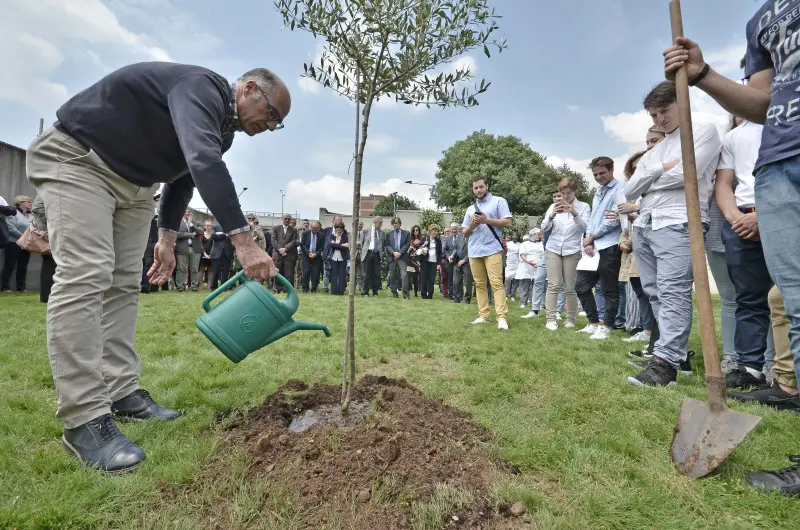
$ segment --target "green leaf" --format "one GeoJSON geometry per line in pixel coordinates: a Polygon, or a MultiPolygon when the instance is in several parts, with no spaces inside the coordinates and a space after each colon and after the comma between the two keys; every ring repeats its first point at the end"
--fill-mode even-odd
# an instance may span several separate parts
{"type": "Polygon", "coordinates": [[[490,53],[488,48],[484,43],[483,49],[484,47],[484,52],[488,59],[490,57],[490,53]]]}

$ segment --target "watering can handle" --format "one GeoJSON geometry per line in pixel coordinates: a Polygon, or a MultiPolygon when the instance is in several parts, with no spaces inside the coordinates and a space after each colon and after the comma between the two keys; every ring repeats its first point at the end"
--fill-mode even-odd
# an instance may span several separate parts
{"type": "MultiPolygon", "coordinates": [[[[231,287],[238,281],[244,282],[249,281],[255,281],[246,278],[244,270],[243,269],[221,285],[213,292],[204,299],[202,305],[204,311],[209,312],[211,309],[211,302],[217,297],[231,287]]],[[[290,305],[295,312],[299,304],[299,300],[293,287],[289,281],[279,273],[275,278],[282,284],[288,295],[285,303],[290,305]]]]}
{"type": "Polygon", "coordinates": [[[244,270],[240,271],[221,285],[204,299],[202,305],[204,311],[209,312],[211,309],[211,302],[217,297],[238,281],[246,281],[244,270]]]}

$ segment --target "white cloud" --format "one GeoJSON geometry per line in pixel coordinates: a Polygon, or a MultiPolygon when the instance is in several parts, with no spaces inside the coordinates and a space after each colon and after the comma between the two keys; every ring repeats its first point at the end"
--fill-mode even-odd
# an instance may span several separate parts
{"type": "Polygon", "coordinates": [[[746,46],[743,38],[740,41],[730,45],[728,47],[705,54],[705,59],[717,72],[735,79],[743,77],[743,71],[740,67],[741,61],[745,54],[746,50],[746,46]]]}
{"type": "Polygon", "coordinates": [[[396,170],[402,173],[406,180],[411,180],[427,182],[433,182],[435,174],[438,169],[438,160],[433,158],[421,157],[396,157],[391,160],[396,170]]]}
{"type": "MultiPolygon", "coordinates": [[[[323,207],[330,211],[349,214],[352,210],[353,179],[349,178],[344,178],[329,174],[325,174],[321,178],[313,180],[293,179],[286,184],[286,195],[287,203],[295,205],[300,209],[316,209],[323,207]]],[[[424,208],[435,208],[435,203],[429,199],[429,187],[405,184],[401,178],[390,178],[383,181],[362,183],[361,194],[365,196],[370,194],[385,195],[395,192],[408,197],[424,208]]]]}
{"type": "Polygon", "coordinates": [[[0,48],[3,52],[0,56],[0,97],[29,105],[37,110],[49,111],[63,102],[67,95],[66,87],[50,80],[56,69],[68,58],[85,61],[87,57],[96,64],[101,61],[100,54],[109,50],[142,60],[171,60],[169,54],[161,48],[156,46],[145,36],[136,34],[121,25],[115,14],[99,0],[40,0],[33,2],[22,0],[5,0],[0,25],[0,48]]]}
{"type": "Polygon", "coordinates": [[[565,106],[570,113],[575,113],[579,111],[580,110],[580,106],[576,104],[566,104],[565,106]]]}
{"type": "Polygon", "coordinates": [[[310,93],[315,94],[319,92],[322,86],[316,81],[307,77],[302,76],[298,78],[298,86],[302,92],[310,93]]]}
{"type": "Polygon", "coordinates": [[[645,110],[641,110],[634,113],[624,112],[614,115],[601,116],[605,132],[614,138],[628,144],[644,143],[647,131],[653,124],[652,119],[645,110]]]}

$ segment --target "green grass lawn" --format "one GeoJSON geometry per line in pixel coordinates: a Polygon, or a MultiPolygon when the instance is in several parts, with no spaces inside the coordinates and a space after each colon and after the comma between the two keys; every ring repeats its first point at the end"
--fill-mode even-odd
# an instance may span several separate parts
{"type": "MultiPolygon", "coordinates": [[[[611,341],[589,343],[583,334],[561,330],[554,334],[544,329],[544,319],[522,320],[519,306],[511,303],[510,332],[502,334],[493,326],[471,327],[477,306],[455,305],[439,298],[431,301],[391,299],[384,290],[380,298],[357,299],[357,350],[359,371],[406,378],[425,392],[470,413],[497,436],[500,454],[524,472],[497,485],[498,500],[523,501],[533,518],[535,528],[793,528],[800,522],[800,500],[760,494],[747,487],[743,476],[752,470],[786,467],[786,454],[800,452],[800,418],[758,406],[730,405],[764,417],[761,423],[710,479],[694,480],[676,474],[668,454],[678,409],[684,396],[706,399],[702,375],[680,376],[678,386],[668,389],[642,389],[625,382],[635,369],[627,365],[627,346],[616,332],[611,341]]],[[[81,467],[60,445],[61,426],[54,416],[56,398],[46,352],[44,307],[35,295],[1,295],[0,306],[0,528],[208,528],[217,504],[226,503],[226,520],[215,522],[222,528],[304,528],[302,516],[289,505],[263,510],[264,496],[279,497],[280,491],[252,491],[242,481],[243,455],[219,455],[220,434],[213,426],[216,412],[256,405],[288,379],[339,384],[347,298],[302,294],[298,319],[327,323],[334,335],[329,339],[319,332],[298,332],[236,364],[221,355],[194,327],[203,294],[166,292],[141,297],[136,345],[143,364],[141,383],[160,403],[185,410],[187,416],[170,423],[123,424],[122,430],[145,449],[148,459],[135,474],[112,478],[81,467]],[[203,484],[196,477],[213,462],[232,466],[228,479],[203,484]],[[165,485],[195,484],[179,497],[164,495],[165,485]]],[[[693,333],[691,348],[700,351],[699,337],[693,333]]]]}

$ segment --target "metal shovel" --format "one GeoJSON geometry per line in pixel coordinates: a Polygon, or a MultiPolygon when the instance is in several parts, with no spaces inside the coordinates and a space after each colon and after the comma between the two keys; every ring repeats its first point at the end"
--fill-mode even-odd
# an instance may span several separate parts
{"type": "MultiPolygon", "coordinates": [[[[670,455],[679,473],[694,478],[700,478],[714,471],[760,421],[760,417],[728,409],[725,402],[726,398],[725,381],[721,372],[706,264],[703,229],[701,222],[687,73],[685,67],[677,71],[675,77],[679,114],[681,146],[689,233],[703,356],[705,366],[708,403],[688,398],[684,399],[679,413],[670,455]]],[[[669,5],[673,40],[683,36],[683,29],[680,0],[671,0],[669,5]]]]}

